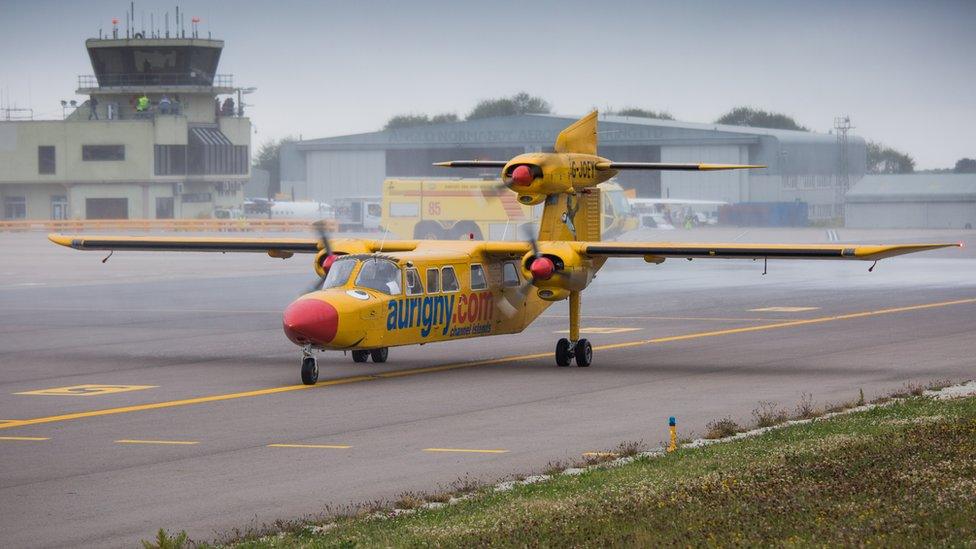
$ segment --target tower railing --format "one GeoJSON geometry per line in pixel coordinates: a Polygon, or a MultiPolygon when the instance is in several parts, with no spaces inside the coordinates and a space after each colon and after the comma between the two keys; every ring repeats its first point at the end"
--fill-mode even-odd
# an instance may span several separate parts
{"type": "Polygon", "coordinates": [[[183,73],[112,73],[99,76],[90,74],[78,76],[78,88],[117,87],[162,86],[168,85],[189,86],[207,86],[233,88],[233,74],[218,74],[211,77],[205,74],[183,73]]]}

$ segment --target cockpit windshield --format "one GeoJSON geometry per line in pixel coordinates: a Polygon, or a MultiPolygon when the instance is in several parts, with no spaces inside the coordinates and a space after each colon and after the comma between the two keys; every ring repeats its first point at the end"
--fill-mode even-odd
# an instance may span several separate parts
{"type": "Polygon", "coordinates": [[[382,292],[389,295],[399,295],[401,292],[401,272],[398,266],[393,262],[385,259],[375,258],[370,258],[362,261],[362,266],[356,279],[355,286],[362,288],[368,288],[382,292]]]}
{"type": "Polygon", "coordinates": [[[356,259],[337,259],[330,268],[322,287],[324,289],[334,288],[344,286],[347,282],[357,262],[356,259]]]}

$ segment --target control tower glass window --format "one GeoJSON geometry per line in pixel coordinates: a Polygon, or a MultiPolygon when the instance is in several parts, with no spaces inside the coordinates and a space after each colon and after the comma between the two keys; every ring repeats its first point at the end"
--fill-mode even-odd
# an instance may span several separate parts
{"type": "Polygon", "coordinates": [[[183,46],[159,46],[96,47],[89,50],[92,63],[100,86],[153,85],[212,85],[220,53],[218,48],[183,46]]]}

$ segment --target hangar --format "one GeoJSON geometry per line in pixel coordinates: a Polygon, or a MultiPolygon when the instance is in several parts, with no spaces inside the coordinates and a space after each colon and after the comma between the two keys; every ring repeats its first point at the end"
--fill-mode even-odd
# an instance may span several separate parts
{"type": "MultiPolygon", "coordinates": [[[[767,170],[701,173],[661,172],[630,172],[617,176],[623,187],[636,189],[638,196],[721,200],[731,202],[778,202],[799,200],[809,203],[810,219],[828,219],[842,216],[844,191],[865,173],[866,147],[863,139],[851,136],[843,139],[829,134],[606,115],[600,115],[600,155],[619,161],[706,162],[767,164],[767,170]]],[[[360,134],[305,140],[283,145],[281,155],[281,191],[298,199],[312,199],[328,202],[335,199],[380,194],[382,179],[389,177],[493,177],[498,174],[467,170],[445,171],[430,165],[439,161],[465,159],[507,159],[520,153],[551,150],[558,133],[579,117],[572,115],[527,114],[409,127],[360,134]]]]}
{"type": "Polygon", "coordinates": [[[938,174],[869,175],[860,180],[847,194],[846,226],[852,228],[920,228],[943,229],[972,229],[976,224],[976,174],[963,174],[942,173],[938,174]]]}

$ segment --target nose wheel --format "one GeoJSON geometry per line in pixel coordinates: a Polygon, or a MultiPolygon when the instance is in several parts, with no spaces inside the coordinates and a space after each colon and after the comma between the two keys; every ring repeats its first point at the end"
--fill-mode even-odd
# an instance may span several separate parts
{"type": "Polygon", "coordinates": [[[318,376],[318,368],[316,359],[312,356],[306,356],[302,358],[301,377],[303,384],[308,385],[313,385],[317,382],[318,376]]]}

